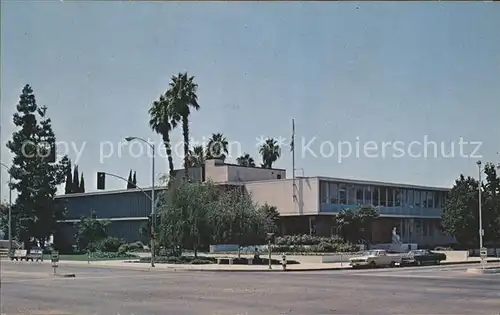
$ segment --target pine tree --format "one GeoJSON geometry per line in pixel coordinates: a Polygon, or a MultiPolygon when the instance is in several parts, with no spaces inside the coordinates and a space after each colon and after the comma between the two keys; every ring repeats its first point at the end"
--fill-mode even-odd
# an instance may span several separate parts
{"type": "Polygon", "coordinates": [[[79,176],[78,165],[75,165],[73,174],[73,178],[72,193],[77,193],[80,191],[79,176]]]}
{"type": "Polygon", "coordinates": [[[80,183],[79,192],[81,193],[85,193],[85,183],[83,173],[82,171],[80,179],[80,183]]]}
{"type": "Polygon", "coordinates": [[[72,187],[73,183],[72,178],[72,171],[71,160],[68,160],[68,168],[66,172],[65,189],[65,194],[71,194],[72,192],[72,187]]]}
{"type": "Polygon", "coordinates": [[[127,181],[127,187],[125,188],[129,189],[133,188],[132,179],[133,181],[132,174],[132,170],[130,170],[129,175],[127,181]]]}
{"type": "Polygon", "coordinates": [[[134,171],[132,182],[133,184],[133,188],[137,188],[137,183],[136,172],[134,171]]]}
{"type": "Polygon", "coordinates": [[[28,247],[30,238],[36,238],[44,248],[46,239],[56,231],[57,220],[63,219],[64,210],[63,205],[54,201],[58,186],[64,182],[66,173],[69,167],[69,160],[66,155],[61,161],[52,162],[47,158],[50,148],[55,147],[56,138],[52,128],[51,121],[47,114],[47,106],[39,107],[36,102],[35,96],[31,87],[27,84],[23,89],[12,120],[16,129],[7,145],[13,155],[11,174],[13,179],[13,187],[17,192],[17,197],[15,201],[12,220],[13,224],[13,234],[28,247]]]}

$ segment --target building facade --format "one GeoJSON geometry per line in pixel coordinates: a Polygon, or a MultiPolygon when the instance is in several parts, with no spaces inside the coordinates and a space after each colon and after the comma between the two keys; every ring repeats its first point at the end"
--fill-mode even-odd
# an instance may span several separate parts
{"type": "Polygon", "coordinates": [[[391,242],[392,230],[395,226],[403,242],[417,243],[422,246],[431,246],[449,244],[454,242],[453,238],[443,234],[440,223],[444,204],[444,200],[449,189],[437,187],[431,187],[367,181],[320,177],[295,178],[295,186],[292,179],[246,183],[246,188],[257,202],[267,202],[278,207],[282,216],[282,234],[300,234],[305,233],[316,234],[325,236],[339,234],[333,217],[343,209],[357,210],[364,205],[371,205],[377,210],[379,217],[374,224],[371,239],[373,243],[391,242]]]}
{"type": "MultiPolygon", "coordinates": [[[[240,186],[250,193],[254,201],[261,205],[266,203],[277,207],[281,215],[280,223],[282,234],[313,234],[327,236],[338,234],[334,218],[343,209],[357,209],[363,205],[372,205],[377,209],[379,216],[372,229],[371,241],[375,243],[390,242],[392,229],[396,228],[403,242],[409,242],[432,246],[449,244],[453,242],[453,238],[446,236],[441,232],[440,225],[444,200],[449,189],[436,187],[430,187],[323,177],[300,177],[293,179],[286,178],[286,171],[281,169],[267,169],[226,164],[218,160],[207,160],[204,166],[188,169],[191,181],[203,182],[209,180],[219,185],[240,186]]],[[[139,232],[141,225],[146,222],[151,211],[151,188],[64,195],[57,198],[65,203],[67,210],[66,220],[60,222],[64,237],[71,238],[75,231],[74,225],[83,216],[88,216],[94,213],[98,219],[110,220],[109,234],[130,242],[143,239],[139,232]]],[[[179,181],[183,174],[181,169],[175,173],[179,181]]],[[[156,188],[155,195],[163,192],[165,188],[156,188]]]]}

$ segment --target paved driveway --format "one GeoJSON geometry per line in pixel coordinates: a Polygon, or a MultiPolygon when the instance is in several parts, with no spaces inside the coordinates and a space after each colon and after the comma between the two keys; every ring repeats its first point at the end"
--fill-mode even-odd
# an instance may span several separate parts
{"type": "Polygon", "coordinates": [[[466,274],[464,266],[411,268],[396,269],[301,272],[288,273],[200,272],[147,271],[77,266],[60,268],[59,272],[75,273],[77,278],[58,278],[50,275],[50,264],[14,264],[3,262],[2,267],[1,314],[44,314],[59,315],[66,314],[99,315],[117,314],[198,315],[259,315],[288,314],[292,315],[337,314],[498,314],[500,310],[500,275],[481,276],[466,274]]]}

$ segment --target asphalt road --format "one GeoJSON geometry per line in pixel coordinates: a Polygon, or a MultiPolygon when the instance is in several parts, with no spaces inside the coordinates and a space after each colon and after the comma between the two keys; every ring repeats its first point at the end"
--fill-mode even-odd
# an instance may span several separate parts
{"type": "Polygon", "coordinates": [[[500,275],[473,275],[465,273],[466,266],[407,268],[318,272],[246,272],[198,272],[148,271],[127,270],[115,268],[79,267],[60,266],[58,273],[75,273],[77,278],[63,278],[50,276],[50,265],[3,262],[1,278],[1,314],[60,315],[64,314],[141,315],[270,315],[277,314],[303,315],[326,314],[485,314],[500,314],[500,275]]]}

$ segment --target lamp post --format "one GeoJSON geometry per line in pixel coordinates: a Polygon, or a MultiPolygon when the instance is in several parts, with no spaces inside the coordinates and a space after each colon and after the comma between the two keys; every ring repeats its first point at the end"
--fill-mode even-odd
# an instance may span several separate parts
{"type": "Polygon", "coordinates": [[[481,187],[481,174],[482,170],[481,167],[481,162],[480,160],[476,163],[478,166],[478,173],[479,179],[478,194],[479,200],[478,204],[479,208],[478,210],[479,214],[479,241],[480,251],[482,250],[483,246],[483,238],[484,232],[482,226],[482,199],[481,201],[482,196],[481,187]]]}
{"type": "Polygon", "coordinates": [[[150,143],[144,139],[140,137],[128,137],[124,139],[128,142],[135,140],[141,141],[145,143],[151,147],[153,152],[152,157],[152,167],[151,182],[152,180],[151,187],[151,237],[151,267],[155,267],[155,242],[154,238],[155,238],[154,232],[155,222],[155,191],[154,193],[155,187],[155,145],[150,143]]]}
{"type": "Polygon", "coordinates": [[[5,164],[1,162],[0,161],[0,165],[4,167],[8,170],[9,174],[9,200],[8,221],[8,229],[9,249],[9,255],[11,254],[12,248],[12,176],[10,168],[5,164]]]}
{"type": "Polygon", "coordinates": [[[268,243],[268,258],[269,262],[268,262],[270,271],[272,268],[272,238],[274,235],[274,233],[267,233],[268,243]]]}

